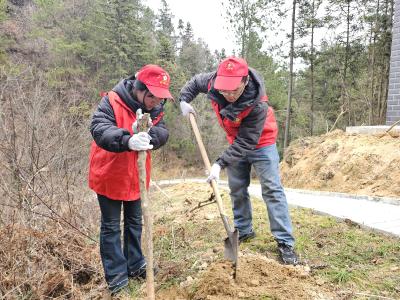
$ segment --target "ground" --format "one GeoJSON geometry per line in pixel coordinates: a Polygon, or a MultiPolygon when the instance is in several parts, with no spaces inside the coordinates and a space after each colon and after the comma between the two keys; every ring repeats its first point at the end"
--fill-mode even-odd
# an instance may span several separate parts
{"type": "Polygon", "coordinates": [[[291,144],[281,165],[282,180],[285,186],[293,188],[342,192],[363,195],[400,198],[400,138],[389,134],[365,135],[347,134],[339,129],[331,133],[321,136],[303,138],[295,141],[291,144]]]}
{"type": "MultiPolygon", "coordinates": [[[[223,260],[223,240],[226,235],[215,204],[212,200],[212,189],[205,183],[184,183],[175,185],[151,189],[150,194],[154,216],[154,259],[160,270],[156,277],[156,299],[219,299],[400,299],[400,238],[366,230],[353,223],[318,214],[310,209],[290,209],[296,241],[296,249],[302,264],[295,267],[282,265],[279,260],[275,242],[270,232],[265,205],[258,199],[252,199],[254,228],[257,234],[255,239],[240,245],[239,259],[236,282],[232,276],[232,264],[223,260]]],[[[94,220],[98,218],[99,212],[93,195],[86,206],[91,208],[90,214],[81,220],[81,227],[91,227],[91,239],[64,224],[49,222],[46,229],[37,231],[16,225],[4,227],[0,230],[0,245],[0,297],[7,299],[110,299],[104,280],[98,248],[98,224],[94,220]]],[[[337,131],[324,136],[302,139],[292,144],[282,165],[282,173],[286,187],[316,189],[393,197],[399,196],[399,139],[388,136],[356,136],[337,131]]],[[[130,281],[128,292],[112,298],[119,299],[144,299],[146,293],[145,282],[130,281]]],[[[228,216],[232,220],[228,193],[224,191],[222,197],[228,216]]]]}

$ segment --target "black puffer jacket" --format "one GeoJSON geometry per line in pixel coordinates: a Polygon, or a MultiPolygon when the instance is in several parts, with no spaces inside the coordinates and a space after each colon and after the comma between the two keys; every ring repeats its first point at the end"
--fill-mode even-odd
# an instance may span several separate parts
{"type": "MultiPolygon", "coordinates": [[[[129,151],[128,142],[131,135],[126,129],[117,127],[114,112],[110,103],[108,96],[104,96],[93,116],[90,128],[93,138],[98,146],[110,152],[118,152],[129,151]]],[[[137,100],[132,93],[134,77],[130,77],[119,82],[113,89],[133,112],[136,113],[137,109],[141,108],[144,113],[150,113],[151,119],[154,120],[163,112],[163,107],[161,104],[150,111],[147,111],[142,103],[137,100]]],[[[153,150],[157,149],[164,145],[167,141],[169,136],[169,132],[162,118],[159,122],[150,129],[149,134],[152,138],[150,143],[153,145],[153,150]]]]}
{"type": "Polygon", "coordinates": [[[225,167],[244,157],[250,151],[255,150],[263,130],[265,121],[267,116],[268,106],[267,102],[261,101],[261,97],[266,95],[265,89],[262,77],[253,69],[249,68],[250,80],[243,93],[235,103],[230,103],[213,87],[216,76],[216,72],[206,73],[195,75],[181,90],[179,101],[191,102],[199,93],[207,93],[207,97],[218,104],[220,108],[220,115],[222,119],[227,118],[233,121],[239,113],[249,107],[254,106],[250,113],[242,122],[235,140],[221,155],[216,161],[221,167],[225,167]]]}

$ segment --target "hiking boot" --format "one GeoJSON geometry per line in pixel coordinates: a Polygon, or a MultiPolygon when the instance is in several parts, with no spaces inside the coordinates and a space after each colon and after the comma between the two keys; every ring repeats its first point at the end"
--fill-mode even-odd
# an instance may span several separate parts
{"type": "Polygon", "coordinates": [[[297,255],[294,250],[293,246],[288,245],[283,243],[278,243],[278,248],[280,256],[281,259],[284,264],[289,265],[297,265],[299,262],[297,255]]]}
{"type": "Polygon", "coordinates": [[[252,228],[251,231],[249,233],[245,234],[239,236],[238,241],[239,239],[239,244],[243,242],[246,242],[254,238],[255,238],[256,235],[254,231],[253,230],[252,228]]]}
{"type": "MultiPolygon", "coordinates": [[[[145,262],[138,270],[129,273],[129,277],[132,279],[145,280],[146,278],[146,269],[147,265],[145,262]]],[[[157,267],[153,267],[154,276],[158,273],[158,269],[157,267]]]]}

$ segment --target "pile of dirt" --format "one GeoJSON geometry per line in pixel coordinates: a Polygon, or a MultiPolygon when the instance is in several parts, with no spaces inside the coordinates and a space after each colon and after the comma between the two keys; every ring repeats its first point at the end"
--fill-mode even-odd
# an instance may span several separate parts
{"type": "Polygon", "coordinates": [[[399,136],[381,135],[365,135],[347,134],[340,130],[336,130],[331,133],[320,136],[303,138],[293,142],[288,149],[281,165],[282,180],[285,187],[316,190],[324,190],[334,192],[341,192],[362,195],[400,198],[400,140],[399,136]]]}
{"type": "Polygon", "coordinates": [[[332,299],[328,292],[324,291],[322,287],[318,286],[303,267],[284,266],[275,261],[259,255],[246,254],[240,258],[240,264],[238,270],[236,282],[232,277],[232,270],[230,264],[221,262],[215,264],[208,269],[200,279],[197,285],[197,289],[192,298],[198,300],[209,299],[207,300],[238,299],[259,299],[263,297],[267,299],[293,299],[294,295],[298,299],[332,299]]]}
{"type": "Polygon", "coordinates": [[[70,229],[58,227],[48,228],[48,230],[38,230],[15,225],[3,227],[0,231],[0,273],[0,295],[7,299],[26,298],[29,294],[29,299],[51,299],[55,298],[64,299],[101,299],[104,290],[103,277],[97,244],[88,244],[86,239],[70,229]]]}
{"type": "Polygon", "coordinates": [[[175,288],[162,291],[157,295],[163,299],[182,299],[205,300],[260,299],[292,299],[296,294],[295,298],[300,300],[305,299],[335,299],[335,296],[325,287],[323,282],[317,282],[310,276],[308,267],[300,266],[286,266],[259,254],[247,253],[242,253],[239,259],[239,264],[237,272],[237,279],[233,279],[233,272],[231,263],[226,261],[217,261],[210,265],[203,273],[199,274],[198,278],[188,280],[182,284],[183,288],[177,290],[175,288]]]}

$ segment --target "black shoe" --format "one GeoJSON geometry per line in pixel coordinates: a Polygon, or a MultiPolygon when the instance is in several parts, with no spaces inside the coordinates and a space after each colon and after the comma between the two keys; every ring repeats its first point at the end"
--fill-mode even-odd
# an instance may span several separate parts
{"type": "Polygon", "coordinates": [[[253,230],[252,228],[251,231],[249,233],[245,234],[239,236],[238,241],[239,239],[239,244],[243,242],[249,241],[250,240],[254,238],[255,238],[256,235],[254,231],[253,230]]]}
{"type": "Polygon", "coordinates": [[[278,248],[281,259],[284,264],[289,265],[297,265],[299,262],[297,255],[295,252],[293,247],[289,245],[282,243],[278,243],[278,248]]]}
{"type": "MultiPolygon", "coordinates": [[[[131,279],[137,279],[142,280],[146,279],[146,269],[147,265],[145,262],[139,269],[133,272],[131,272],[128,274],[131,279]]],[[[158,269],[157,267],[153,267],[154,276],[158,273],[158,269]]]]}

